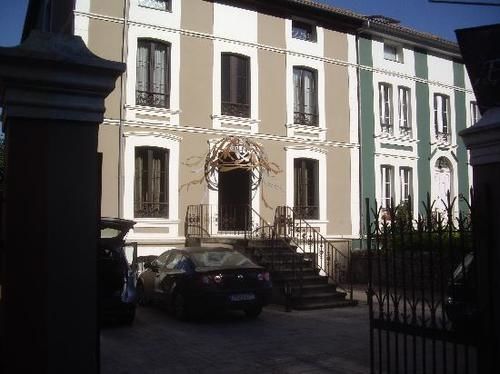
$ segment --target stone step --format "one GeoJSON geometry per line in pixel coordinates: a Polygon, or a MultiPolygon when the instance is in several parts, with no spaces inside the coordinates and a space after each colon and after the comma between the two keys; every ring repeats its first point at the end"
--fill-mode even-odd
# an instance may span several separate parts
{"type": "MultiPolygon", "coordinates": [[[[289,283],[292,287],[297,284],[298,284],[299,280],[294,277],[293,275],[289,274],[280,275],[275,273],[271,273],[271,278],[274,285],[278,286],[282,286],[286,283],[289,283]]],[[[315,274],[316,275],[304,275],[301,279],[303,285],[311,285],[316,284],[326,285],[328,284],[328,280],[326,277],[315,274]]]]}
{"type": "Polygon", "coordinates": [[[322,302],[327,303],[333,301],[341,300],[345,300],[346,294],[345,292],[334,291],[317,293],[310,293],[302,289],[302,294],[296,297],[292,297],[292,299],[296,305],[300,304],[311,303],[318,303],[322,302]]]}
{"type": "Polygon", "coordinates": [[[315,302],[298,304],[293,306],[293,309],[300,310],[312,310],[325,309],[355,306],[359,303],[355,300],[351,301],[352,300],[343,300],[339,300],[328,302],[315,302]]]}
{"type": "Polygon", "coordinates": [[[336,285],[332,284],[310,284],[306,285],[302,285],[302,292],[311,295],[328,293],[337,292],[337,288],[336,285]]]}

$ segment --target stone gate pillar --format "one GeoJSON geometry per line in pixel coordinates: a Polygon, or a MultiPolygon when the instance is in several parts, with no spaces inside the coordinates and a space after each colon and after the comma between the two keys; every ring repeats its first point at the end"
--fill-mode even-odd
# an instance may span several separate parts
{"type": "Polygon", "coordinates": [[[497,371],[500,366],[500,299],[499,295],[500,285],[500,236],[499,232],[500,224],[500,106],[488,110],[476,124],[460,133],[466,146],[470,151],[470,162],[473,168],[474,207],[473,212],[475,241],[476,263],[478,271],[478,299],[480,310],[480,331],[478,352],[479,356],[480,373],[492,373],[497,371]]]}
{"type": "Polygon", "coordinates": [[[99,371],[99,344],[97,315],[96,256],[99,211],[98,202],[97,146],[98,125],[103,119],[105,97],[113,90],[117,78],[124,70],[124,64],[104,60],[92,54],[79,37],[33,31],[21,46],[12,48],[0,48],[0,104],[3,108],[3,126],[6,137],[5,247],[3,257],[1,304],[3,304],[1,373],[94,373],[99,371]]]}

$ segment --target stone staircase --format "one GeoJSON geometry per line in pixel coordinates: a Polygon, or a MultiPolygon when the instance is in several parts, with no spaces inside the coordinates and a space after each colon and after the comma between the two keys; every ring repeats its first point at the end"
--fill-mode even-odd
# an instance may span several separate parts
{"type": "Polygon", "coordinates": [[[314,266],[313,260],[309,254],[297,253],[296,248],[282,240],[263,239],[250,239],[213,237],[202,239],[200,244],[204,246],[229,245],[242,252],[269,271],[273,282],[273,304],[288,305],[293,309],[300,310],[307,310],[342,307],[357,305],[356,301],[348,299],[347,292],[342,291],[325,276],[320,275],[318,270],[314,266]]]}
{"type": "Polygon", "coordinates": [[[330,282],[328,277],[319,274],[319,270],[314,265],[313,259],[308,254],[297,253],[296,248],[283,241],[277,243],[272,240],[249,240],[245,250],[247,255],[260,265],[270,271],[273,282],[274,302],[283,305],[289,304],[291,308],[298,310],[306,310],[341,307],[357,305],[356,301],[347,299],[347,292],[338,290],[336,285],[330,282]]]}

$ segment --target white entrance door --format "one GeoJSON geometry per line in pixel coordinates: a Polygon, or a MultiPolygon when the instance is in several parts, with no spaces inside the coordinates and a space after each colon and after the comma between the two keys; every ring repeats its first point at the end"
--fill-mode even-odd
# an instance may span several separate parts
{"type": "Polygon", "coordinates": [[[434,198],[435,202],[434,208],[444,211],[446,210],[446,206],[444,202],[447,202],[447,195],[449,190],[451,194],[451,170],[445,166],[440,169],[435,169],[434,174],[433,180],[435,188],[435,194],[434,198]]]}

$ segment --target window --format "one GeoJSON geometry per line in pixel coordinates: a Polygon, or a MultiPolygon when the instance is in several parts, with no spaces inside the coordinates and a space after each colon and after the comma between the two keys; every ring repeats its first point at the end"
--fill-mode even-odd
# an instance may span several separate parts
{"type": "Polygon", "coordinates": [[[316,79],[317,73],[313,70],[301,67],[293,67],[294,91],[294,123],[309,126],[318,126],[317,96],[318,98],[316,79]]]}
{"type": "Polygon", "coordinates": [[[292,20],[292,38],[308,41],[312,42],[316,42],[316,26],[300,21],[292,20]]]}
{"type": "Polygon", "coordinates": [[[445,95],[441,94],[434,94],[434,119],[435,133],[436,139],[440,141],[449,142],[450,132],[450,120],[449,116],[450,110],[449,97],[445,95]]]}
{"type": "Polygon", "coordinates": [[[403,59],[402,48],[394,45],[384,43],[384,58],[387,60],[403,63],[403,59]]]}
{"type": "Polygon", "coordinates": [[[382,209],[387,209],[391,207],[391,203],[393,198],[393,166],[383,165],[381,168],[381,192],[382,190],[381,198],[382,209]]]}
{"type": "Polygon", "coordinates": [[[140,105],[158,107],[169,108],[170,80],[170,68],[169,64],[170,58],[170,45],[150,40],[139,40],[138,42],[137,65],[136,90],[136,104],[140,105]]]}
{"type": "Polygon", "coordinates": [[[169,213],[168,194],[168,175],[169,153],[166,149],[155,147],[135,147],[135,178],[134,201],[134,217],[162,218],[168,218],[169,213]]]}
{"type": "Polygon", "coordinates": [[[160,10],[169,11],[171,10],[171,1],[169,0],[139,0],[139,5],[144,7],[156,9],[160,10]]]}
{"type": "Polygon", "coordinates": [[[471,126],[473,125],[481,119],[481,115],[479,109],[479,108],[476,102],[472,101],[470,104],[471,122],[471,126]]]}
{"type": "Polygon", "coordinates": [[[301,218],[308,219],[319,219],[319,189],[318,160],[304,158],[294,159],[294,208],[296,212],[301,218]]]}
{"type": "Polygon", "coordinates": [[[401,135],[406,136],[411,136],[411,122],[410,99],[410,88],[400,86],[398,89],[398,104],[399,126],[399,131],[401,135]]]}
{"type": "Polygon", "coordinates": [[[385,83],[379,83],[379,101],[380,119],[381,131],[384,133],[393,134],[393,116],[392,93],[392,85],[385,83]]]}
{"type": "Polygon", "coordinates": [[[250,117],[250,59],[246,56],[224,53],[222,54],[221,77],[221,114],[225,115],[248,118],[250,117]]]}
{"type": "Polygon", "coordinates": [[[404,167],[400,168],[400,192],[401,202],[408,202],[410,194],[411,196],[412,194],[412,169],[407,167],[404,167]]]}

